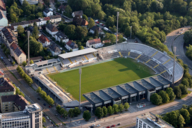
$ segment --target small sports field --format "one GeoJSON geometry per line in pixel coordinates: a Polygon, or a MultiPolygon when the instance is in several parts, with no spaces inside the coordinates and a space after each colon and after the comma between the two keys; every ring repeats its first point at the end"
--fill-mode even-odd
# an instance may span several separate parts
{"type": "MultiPolygon", "coordinates": [[[[144,64],[136,62],[135,60],[128,58],[118,58],[111,61],[110,61],[103,63],[98,64],[89,66],[82,68],[82,81],[81,92],[82,94],[113,86],[119,84],[124,83],[146,77],[152,76],[154,73],[151,69],[144,65],[144,64]]],[[[76,70],[66,71],[68,72],[49,74],[48,76],[66,91],[71,94],[74,98],[78,100],[79,98],[79,73],[78,69],[74,69],[76,70]]],[[[82,96],[81,100],[85,100],[86,99],[82,96]]]]}

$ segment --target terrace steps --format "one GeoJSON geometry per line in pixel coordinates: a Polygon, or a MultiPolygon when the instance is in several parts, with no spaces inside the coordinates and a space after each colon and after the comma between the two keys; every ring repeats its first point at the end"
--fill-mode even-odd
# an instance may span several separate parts
{"type": "Polygon", "coordinates": [[[163,65],[170,61],[172,59],[167,60],[167,61],[163,63],[163,65]]]}
{"type": "Polygon", "coordinates": [[[151,57],[155,56],[158,52],[157,50],[151,57]]]}
{"type": "Polygon", "coordinates": [[[89,60],[87,56],[85,54],[84,57],[88,60],[89,60]]]}
{"type": "Polygon", "coordinates": [[[73,63],[69,57],[68,60],[69,60],[72,65],[73,63]]]}
{"type": "Polygon", "coordinates": [[[147,64],[151,59],[148,59],[150,60],[146,61],[147,64]]]}
{"type": "Polygon", "coordinates": [[[160,65],[158,63],[157,65],[152,68],[155,68],[160,65]]]}
{"type": "Polygon", "coordinates": [[[46,69],[49,74],[51,73],[49,71],[47,67],[46,69]]]}
{"type": "Polygon", "coordinates": [[[119,50],[119,54],[122,58],[123,56],[119,50]]]}
{"type": "Polygon", "coordinates": [[[142,55],[140,54],[139,56],[134,59],[136,60],[142,55]]]}

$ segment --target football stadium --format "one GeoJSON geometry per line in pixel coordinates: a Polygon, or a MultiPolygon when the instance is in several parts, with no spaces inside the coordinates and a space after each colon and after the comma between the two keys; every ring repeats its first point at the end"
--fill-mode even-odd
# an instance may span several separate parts
{"type": "MultiPolygon", "coordinates": [[[[96,64],[90,66],[86,66],[82,68],[82,81],[81,88],[82,88],[81,92],[82,94],[90,92],[109,87],[127,82],[132,81],[146,77],[148,77],[155,74],[155,72],[151,69],[145,65],[134,60],[129,58],[116,58],[116,59],[109,61],[96,64]]],[[[57,82],[58,85],[71,94],[74,98],[78,100],[79,98],[79,89],[78,91],[79,85],[79,73],[78,69],[74,69],[76,70],[66,71],[68,72],[50,74],[48,75],[53,81],[57,82]]],[[[82,97],[81,97],[83,101],[86,98],[82,97]]]]}
{"type": "Polygon", "coordinates": [[[111,105],[117,103],[123,103],[127,102],[131,103],[135,101],[139,101],[145,99],[150,100],[150,95],[161,90],[164,90],[174,84],[178,82],[182,79],[183,75],[183,70],[182,66],[166,53],[158,50],[146,45],[137,43],[123,43],[114,45],[97,49],[89,48],[73,52],[63,54],[59,55],[58,59],[52,59],[35,63],[29,67],[27,67],[29,74],[33,75],[35,80],[51,92],[55,98],[55,100],[59,100],[61,104],[65,104],[74,100],[78,100],[79,92],[79,76],[78,69],[82,67],[81,94],[83,95],[82,100],[85,101],[89,101],[86,107],[90,107],[94,109],[94,107],[111,105]]]}

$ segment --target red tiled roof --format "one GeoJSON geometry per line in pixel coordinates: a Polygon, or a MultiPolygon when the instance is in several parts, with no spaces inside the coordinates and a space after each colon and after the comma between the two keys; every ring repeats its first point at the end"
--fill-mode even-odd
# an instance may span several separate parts
{"type": "Polygon", "coordinates": [[[101,39],[99,38],[96,39],[88,40],[88,42],[90,45],[94,44],[101,43],[101,39]]]}
{"type": "Polygon", "coordinates": [[[103,40],[103,43],[111,43],[111,40],[103,40]]]}
{"type": "Polygon", "coordinates": [[[12,43],[10,47],[14,50],[19,46],[15,43],[12,43]]]}
{"type": "Polygon", "coordinates": [[[48,38],[46,36],[42,35],[39,37],[39,40],[43,43],[47,42],[45,41],[50,42],[48,38]]]}
{"type": "Polygon", "coordinates": [[[0,75],[4,75],[4,73],[0,71],[0,75]]]}
{"type": "Polygon", "coordinates": [[[66,43],[69,47],[70,45],[70,44],[74,41],[70,40],[66,43]]]}
{"type": "Polygon", "coordinates": [[[50,19],[50,17],[44,17],[44,20],[49,21],[50,19]]]}
{"type": "Polygon", "coordinates": [[[84,19],[83,18],[81,25],[86,26],[89,24],[88,21],[87,21],[84,19]]]}

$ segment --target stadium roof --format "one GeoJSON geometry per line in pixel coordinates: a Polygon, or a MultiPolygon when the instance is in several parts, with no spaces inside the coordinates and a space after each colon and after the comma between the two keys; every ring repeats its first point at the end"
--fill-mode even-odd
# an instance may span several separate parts
{"type": "Polygon", "coordinates": [[[150,77],[139,80],[134,81],[127,83],[115,86],[107,88],[97,91],[89,93],[83,94],[84,97],[92,104],[101,103],[103,101],[107,101],[112,99],[121,98],[121,97],[133,94],[140,92],[157,88],[157,87],[167,85],[172,83],[161,75],[156,75],[151,77],[150,77]]]}
{"type": "Polygon", "coordinates": [[[70,58],[78,56],[87,54],[95,52],[97,52],[97,50],[92,48],[88,48],[86,49],[80,50],[68,53],[62,54],[61,54],[58,56],[64,59],[70,58]]]}

